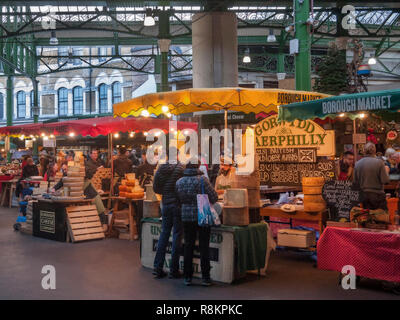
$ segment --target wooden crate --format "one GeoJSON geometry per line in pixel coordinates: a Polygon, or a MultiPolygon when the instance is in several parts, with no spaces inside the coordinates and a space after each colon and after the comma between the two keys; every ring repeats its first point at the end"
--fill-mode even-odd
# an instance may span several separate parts
{"type": "Polygon", "coordinates": [[[68,229],[72,242],[76,242],[80,241],[98,239],[104,239],[105,235],[102,227],[98,213],[95,205],[85,205],[83,206],[74,206],[66,208],[67,216],[67,221],[68,229]]]}

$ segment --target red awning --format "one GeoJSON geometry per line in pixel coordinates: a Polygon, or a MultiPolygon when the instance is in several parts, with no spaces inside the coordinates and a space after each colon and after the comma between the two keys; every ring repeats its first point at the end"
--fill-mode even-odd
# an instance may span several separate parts
{"type": "MultiPolygon", "coordinates": [[[[167,119],[145,118],[115,118],[111,116],[107,117],[91,118],[85,119],[47,123],[27,124],[14,126],[2,127],[0,129],[0,135],[23,135],[27,136],[32,135],[40,135],[44,132],[47,136],[51,134],[58,135],[67,135],[72,132],[76,135],[88,136],[95,137],[99,135],[107,135],[111,133],[122,132],[137,132],[148,131],[152,129],[159,129],[167,132],[170,128],[170,123],[174,122],[167,119]]],[[[197,130],[198,126],[197,123],[189,122],[177,121],[177,130],[190,129],[197,130]]]]}

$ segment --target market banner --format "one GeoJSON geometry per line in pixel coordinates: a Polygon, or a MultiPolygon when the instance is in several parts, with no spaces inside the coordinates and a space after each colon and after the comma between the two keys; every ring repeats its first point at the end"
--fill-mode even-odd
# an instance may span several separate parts
{"type": "Polygon", "coordinates": [[[327,117],[333,118],[342,113],[346,113],[347,116],[353,119],[356,117],[358,112],[371,112],[375,113],[386,112],[397,112],[400,108],[400,89],[395,90],[390,90],[350,94],[325,98],[323,99],[285,105],[280,107],[278,111],[278,117],[279,121],[294,121],[296,118],[301,120],[318,118],[323,119],[327,117]]]}

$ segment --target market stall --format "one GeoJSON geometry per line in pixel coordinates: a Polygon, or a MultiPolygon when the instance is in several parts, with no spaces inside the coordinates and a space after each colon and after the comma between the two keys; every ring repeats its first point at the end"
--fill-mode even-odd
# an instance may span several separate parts
{"type": "MultiPolygon", "coordinates": [[[[216,89],[192,89],[146,95],[123,102],[114,105],[114,116],[121,117],[155,114],[157,115],[164,114],[168,117],[186,113],[212,110],[225,112],[225,128],[227,128],[228,120],[228,112],[261,113],[268,115],[276,114],[280,105],[296,101],[307,101],[329,96],[313,92],[273,89],[220,88],[216,89]]],[[[253,244],[246,244],[239,249],[235,234],[245,230],[253,230],[257,227],[266,229],[266,224],[252,223],[260,220],[250,220],[252,209],[256,209],[258,217],[260,216],[260,177],[261,165],[255,160],[256,165],[252,175],[241,175],[232,174],[231,180],[224,183],[216,181],[216,189],[222,186],[220,191],[222,208],[223,228],[215,228],[215,237],[227,238],[225,246],[229,251],[221,254],[227,255],[222,261],[220,256],[217,262],[226,261],[225,265],[213,268],[216,273],[212,276],[216,280],[226,282],[232,282],[234,278],[234,271],[237,266],[233,261],[243,260],[248,261],[241,255],[235,255],[235,251],[244,253],[253,244]]],[[[155,253],[157,239],[148,233],[161,228],[151,224],[161,223],[156,220],[152,221],[144,220],[144,225],[142,231],[142,265],[152,268],[151,263],[155,253]]],[[[159,216],[157,205],[152,208],[154,214],[149,213],[153,219],[159,216]]],[[[264,236],[258,239],[258,245],[267,243],[266,231],[264,236]]],[[[262,262],[256,268],[262,268],[264,264],[265,253],[261,258],[262,262]]],[[[226,170],[236,171],[226,164],[226,170]]],[[[248,237],[254,239],[254,234],[248,237]]]]}
{"type": "MultiPolygon", "coordinates": [[[[344,267],[349,266],[355,268],[357,276],[393,282],[400,282],[396,266],[400,261],[398,256],[399,236],[399,228],[395,213],[398,209],[398,198],[387,198],[387,204],[389,211],[379,209],[375,210],[364,209],[360,207],[362,193],[353,187],[351,181],[329,181],[323,187],[323,197],[329,208],[332,222],[328,221],[328,225],[318,242],[317,250],[318,254],[318,268],[342,272],[344,267]]],[[[364,119],[369,114],[380,117],[389,117],[392,121],[397,117],[397,113],[400,108],[400,90],[387,90],[376,92],[369,92],[331,97],[311,102],[293,104],[281,107],[279,111],[279,120],[288,121],[312,119],[339,118],[347,117],[351,119],[359,118],[364,119]]],[[[353,134],[354,150],[357,151],[357,143],[365,143],[367,139],[359,138],[354,126],[353,134]]],[[[397,132],[393,132],[389,136],[390,130],[386,136],[392,138],[397,136],[397,132]]],[[[377,139],[368,139],[376,145],[377,139]]]]}

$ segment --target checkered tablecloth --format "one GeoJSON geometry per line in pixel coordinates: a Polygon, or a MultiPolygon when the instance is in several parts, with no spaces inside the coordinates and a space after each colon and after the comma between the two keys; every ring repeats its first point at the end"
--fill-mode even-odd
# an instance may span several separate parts
{"type": "Polygon", "coordinates": [[[318,269],[332,270],[341,272],[343,266],[348,265],[354,266],[357,276],[394,282],[400,282],[400,233],[395,233],[345,229],[331,227],[327,227],[320,238],[317,245],[318,265],[318,269]]]}

